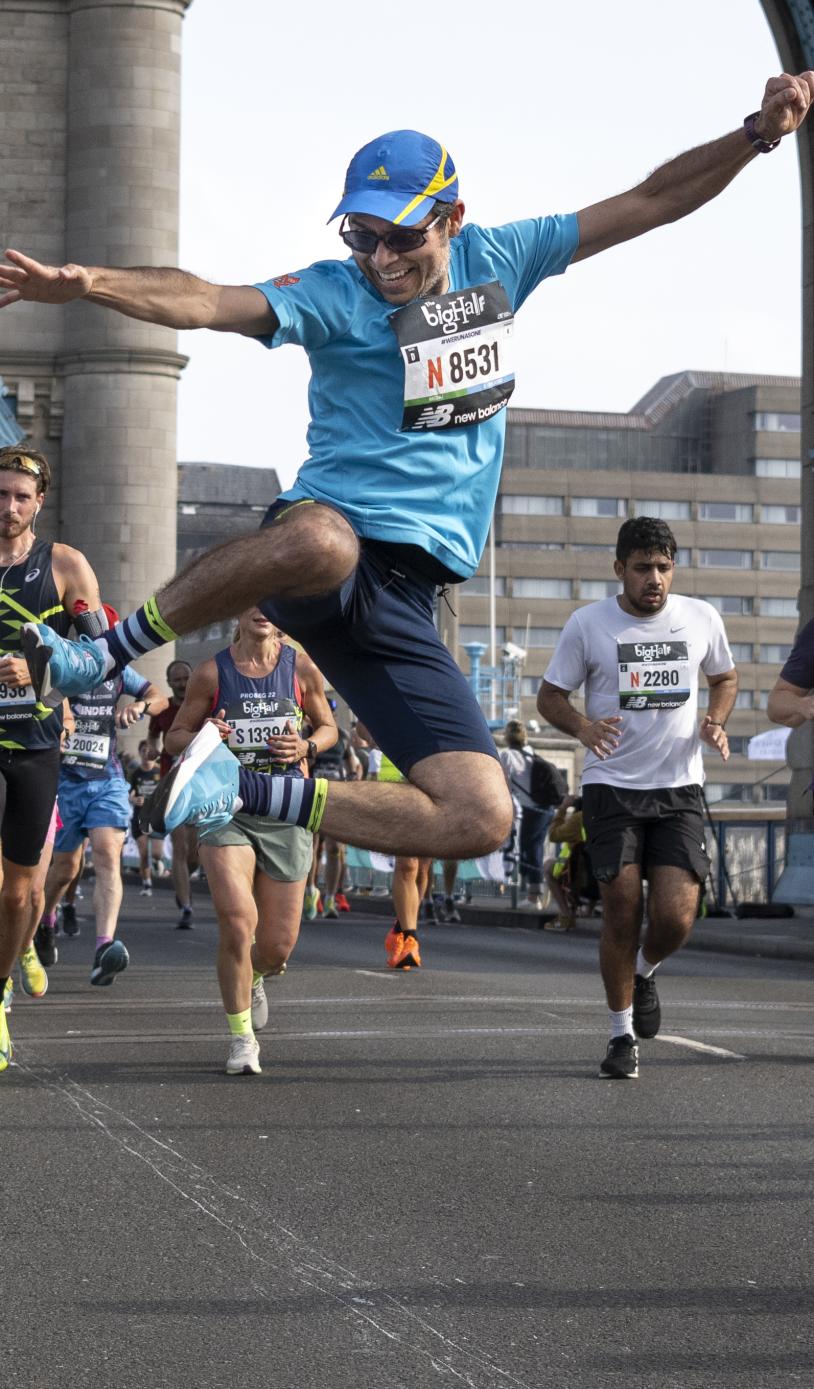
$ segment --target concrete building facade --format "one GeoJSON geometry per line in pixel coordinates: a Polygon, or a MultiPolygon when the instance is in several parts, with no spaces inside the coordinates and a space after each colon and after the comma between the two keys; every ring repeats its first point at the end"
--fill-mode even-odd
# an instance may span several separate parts
{"type": "MultiPolygon", "coordinates": [[[[0,109],[4,132],[0,155],[4,242],[48,263],[172,265],[177,262],[178,234],[180,73],[182,17],[191,0],[0,0],[0,109]]],[[[173,569],[176,547],[176,384],[185,359],[176,352],[176,333],[77,303],[62,309],[26,304],[0,315],[0,368],[20,426],[53,463],[56,484],[43,515],[42,533],[66,540],[91,556],[105,595],[115,592],[117,603],[128,611],[173,569]]]]}
{"type": "MultiPolygon", "coordinates": [[[[659,381],[627,415],[510,409],[505,462],[495,517],[495,619],[498,650],[507,640],[528,650],[522,685],[521,714],[536,717],[535,694],[563,624],[574,608],[618,592],[612,569],[616,535],[623,520],[636,514],[661,515],[673,529],[679,546],[675,591],[710,600],[722,612],[740,676],[740,694],[729,725],[733,755],[728,765],[712,757],[707,768],[710,800],[785,803],[790,776],[786,766],[749,762],[745,755],[748,737],[767,728],[766,699],[797,631],[800,572],[800,386],[798,379],[688,372],[659,381]]],[[[457,622],[441,617],[460,663],[466,668],[465,643],[476,639],[490,644],[488,549],[476,577],[458,589],[457,622]]]]}

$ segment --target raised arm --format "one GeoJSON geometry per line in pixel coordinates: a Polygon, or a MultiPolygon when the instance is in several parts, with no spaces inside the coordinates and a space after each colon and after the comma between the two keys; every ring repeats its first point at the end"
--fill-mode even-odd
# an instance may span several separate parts
{"type": "MultiPolygon", "coordinates": [[[[574,261],[583,259],[662,225],[681,219],[718,195],[755,156],[758,151],[741,127],[732,133],[681,155],[659,168],[641,184],[624,193],[580,210],[578,214],[580,242],[574,261]]],[[[807,71],[797,76],[785,74],[768,80],[760,110],[754,124],[754,135],[769,144],[798,129],[806,117],[814,95],[814,72],[807,71]]]]}
{"type": "Polygon", "coordinates": [[[218,286],[180,269],[157,267],[89,267],[73,264],[57,267],[43,265],[18,251],[6,250],[6,264],[0,263],[0,309],[21,301],[60,305],[82,298],[130,317],[178,329],[206,328],[252,336],[273,333],[279,324],[264,295],[252,286],[218,286]]]}

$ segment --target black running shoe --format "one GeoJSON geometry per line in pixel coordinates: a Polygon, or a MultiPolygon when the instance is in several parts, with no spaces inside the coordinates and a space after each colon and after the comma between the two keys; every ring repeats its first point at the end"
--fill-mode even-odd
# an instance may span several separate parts
{"type": "Polygon", "coordinates": [[[39,959],[44,968],[49,968],[56,964],[58,955],[55,939],[55,927],[40,923],[35,933],[34,940],[34,945],[39,959]]]}
{"type": "Polygon", "coordinates": [[[71,937],[77,937],[80,933],[80,927],[77,918],[75,905],[63,902],[61,910],[62,926],[62,930],[65,935],[71,937]]]}
{"type": "Polygon", "coordinates": [[[613,1038],[609,1042],[606,1055],[600,1065],[599,1074],[601,1078],[620,1079],[638,1079],[638,1046],[633,1036],[625,1035],[613,1038]]]}
{"type": "Polygon", "coordinates": [[[193,911],[191,907],[187,906],[181,908],[180,915],[175,929],[184,930],[189,930],[193,929],[193,911]]]}
{"type": "Polygon", "coordinates": [[[657,1035],[661,1022],[661,1010],[654,976],[646,977],[635,975],[633,1002],[633,1024],[636,1035],[642,1039],[651,1039],[657,1035]]]}

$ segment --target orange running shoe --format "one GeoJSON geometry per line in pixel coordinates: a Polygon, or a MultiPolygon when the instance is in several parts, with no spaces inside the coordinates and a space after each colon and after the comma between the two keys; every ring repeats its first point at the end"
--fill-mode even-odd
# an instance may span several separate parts
{"type": "Polygon", "coordinates": [[[389,968],[408,970],[413,967],[420,968],[421,962],[418,939],[414,934],[399,933],[400,937],[399,943],[392,953],[388,957],[388,964],[389,968]]]}
{"type": "Polygon", "coordinates": [[[392,961],[400,951],[403,943],[404,936],[398,920],[396,920],[385,938],[384,944],[388,965],[392,965],[392,961]]]}
{"type": "Polygon", "coordinates": [[[350,912],[350,905],[344,893],[337,893],[335,896],[335,904],[338,910],[344,912],[350,912]]]}

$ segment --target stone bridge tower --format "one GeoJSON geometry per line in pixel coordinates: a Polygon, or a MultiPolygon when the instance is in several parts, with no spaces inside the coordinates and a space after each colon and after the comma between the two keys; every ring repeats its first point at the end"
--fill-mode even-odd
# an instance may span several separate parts
{"type": "MultiPolygon", "coordinates": [[[[0,150],[0,249],[12,246],[48,263],[175,265],[178,253],[181,28],[189,0],[0,0],[0,110],[4,135],[0,150]]],[[[85,551],[98,573],[104,599],[126,613],[175,569],[177,472],[176,417],[177,379],[186,360],[177,354],[175,333],[78,303],[65,308],[24,305],[0,313],[0,375],[16,399],[19,423],[52,461],[56,477],[40,531],[85,551]]],[[[144,673],[161,679],[167,656],[163,651],[139,666],[144,673]]]]}

